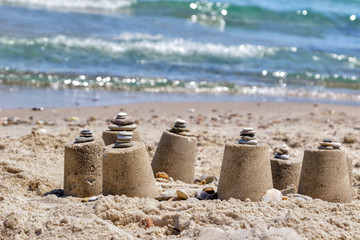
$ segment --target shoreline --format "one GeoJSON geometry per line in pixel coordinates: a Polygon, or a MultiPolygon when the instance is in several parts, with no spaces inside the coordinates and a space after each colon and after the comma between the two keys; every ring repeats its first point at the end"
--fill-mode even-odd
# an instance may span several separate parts
{"type": "Polygon", "coordinates": [[[50,88],[35,88],[20,86],[0,85],[0,109],[24,108],[43,107],[47,108],[58,107],[78,107],[101,106],[109,106],[123,104],[145,103],[150,102],[154,103],[159,102],[207,102],[211,103],[216,102],[274,102],[297,103],[319,103],[354,106],[360,106],[360,96],[356,90],[345,90],[341,92],[336,89],[331,90],[327,89],[300,89],[269,87],[270,88],[247,87],[243,91],[238,93],[226,92],[204,92],[194,89],[187,92],[172,90],[151,89],[147,92],[145,88],[143,91],[125,90],[120,91],[116,90],[100,90],[81,88],[62,88],[58,89],[50,88]]]}

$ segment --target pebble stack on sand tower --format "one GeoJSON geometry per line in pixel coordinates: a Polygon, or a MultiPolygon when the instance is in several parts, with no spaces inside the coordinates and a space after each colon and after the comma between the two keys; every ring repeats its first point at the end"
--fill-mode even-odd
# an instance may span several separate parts
{"type": "Polygon", "coordinates": [[[127,113],[123,112],[119,112],[115,118],[111,120],[111,124],[108,126],[109,130],[104,131],[102,135],[102,137],[106,146],[113,144],[117,141],[117,137],[120,131],[124,131],[131,132],[133,133],[133,137],[132,141],[139,141],[141,140],[139,132],[136,130],[137,126],[134,120],[129,117],[127,117],[127,113]]]}
{"type": "Polygon", "coordinates": [[[244,128],[240,134],[241,138],[237,143],[226,144],[223,159],[219,181],[218,190],[218,197],[221,199],[227,199],[232,198],[241,199],[243,202],[247,197],[253,201],[261,201],[262,197],[266,192],[273,187],[270,162],[269,147],[264,144],[258,144],[255,137],[255,132],[253,128],[244,128]]]}
{"type": "Polygon", "coordinates": [[[349,176],[352,171],[352,164],[347,161],[345,153],[340,149],[341,145],[338,143],[332,143],[332,139],[325,139],[320,145],[317,150],[305,150],[301,172],[298,192],[301,194],[307,195],[313,198],[317,198],[331,202],[348,202],[352,201],[352,180],[349,176]]]}
{"type": "Polygon", "coordinates": [[[297,159],[291,159],[289,153],[289,148],[284,143],[276,152],[273,158],[270,160],[271,164],[272,176],[274,188],[281,190],[292,184],[298,187],[301,169],[301,161],[297,159]]]}
{"type": "Polygon", "coordinates": [[[79,197],[88,197],[101,194],[102,190],[102,158],[104,145],[102,139],[95,140],[92,133],[88,130],[82,130],[80,136],[76,138],[74,143],[67,144],[65,147],[64,164],[64,194],[79,197]]]}
{"type": "Polygon", "coordinates": [[[107,146],[103,156],[103,195],[125,195],[128,197],[133,197],[154,198],[158,196],[158,191],[150,164],[150,160],[145,146],[143,142],[132,142],[132,133],[126,132],[119,132],[116,143],[111,146],[107,146]]]}
{"type": "Polygon", "coordinates": [[[186,125],[186,121],[178,119],[172,128],[163,132],[163,133],[151,164],[154,174],[158,172],[164,172],[166,173],[175,180],[180,180],[186,183],[192,183],[194,182],[196,154],[197,138],[187,129],[186,125]]]}

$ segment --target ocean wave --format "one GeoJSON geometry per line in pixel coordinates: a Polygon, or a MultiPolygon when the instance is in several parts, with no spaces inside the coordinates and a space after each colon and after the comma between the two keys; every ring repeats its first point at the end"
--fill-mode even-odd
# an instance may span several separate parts
{"type": "Polygon", "coordinates": [[[6,5],[17,6],[46,9],[50,10],[67,11],[72,11],[76,12],[79,11],[84,12],[82,11],[99,12],[115,12],[127,7],[129,7],[135,4],[137,0],[50,0],[52,1],[46,0],[0,0],[0,4],[6,5]]]}
{"type": "Polygon", "coordinates": [[[167,16],[186,19],[193,22],[219,26],[221,29],[226,26],[252,28],[257,28],[259,24],[265,22],[269,23],[272,22],[280,24],[284,23],[301,28],[308,25],[324,27],[329,26],[349,26],[353,28],[358,28],[358,24],[353,23],[359,21],[359,16],[356,16],[351,9],[347,13],[343,11],[339,12],[330,10],[322,11],[318,8],[312,9],[299,8],[295,5],[290,5],[295,9],[285,8],[267,8],[256,3],[244,5],[232,3],[202,0],[194,1],[158,0],[145,1],[143,0],[55,0],[51,1],[45,0],[0,0],[0,4],[4,5],[19,6],[52,10],[56,11],[87,12],[102,14],[121,12],[125,9],[131,9],[131,13],[136,15],[167,16]]]}
{"type": "Polygon", "coordinates": [[[136,56],[148,59],[154,59],[160,57],[166,57],[166,59],[170,59],[174,57],[180,57],[187,58],[187,61],[192,61],[191,57],[200,57],[216,59],[222,59],[227,61],[230,59],[263,58],[264,56],[273,55],[280,51],[297,52],[297,47],[270,47],[258,45],[244,44],[227,46],[219,43],[209,43],[197,42],[180,38],[172,39],[165,38],[158,35],[153,36],[151,35],[125,33],[114,38],[114,40],[107,40],[96,38],[84,38],[61,35],[49,37],[29,38],[0,37],[0,47],[7,49],[6,53],[8,57],[20,56],[24,57],[26,56],[33,57],[33,55],[40,56],[51,56],[52,53],[68,56],[68,54],[74,54],[74,51],[85,51],[89,53],[112,56],[114,58],[120,58],[129,53],[136,53],[136,56]],[[28,50],[32,54],[25,54],[28,50]]]}

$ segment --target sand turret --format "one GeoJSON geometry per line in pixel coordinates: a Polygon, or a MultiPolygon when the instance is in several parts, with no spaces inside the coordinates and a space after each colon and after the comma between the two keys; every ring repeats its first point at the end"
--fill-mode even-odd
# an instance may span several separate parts
{"type": "Polygon", "coordinates": [[[270,162],[269,161],[269,147],[265,144],[259,144],[256,139],[255,134],[256,133],[253,128],[244,128],[240,134],[240,138],[237,143],[226,144],[223,157],[223,161],[220,174],[218,189],[218,195],[220,199],[225,199],[234,198],[244,200],[249,197],[252,201],[260,201],[267,190],[273,188],[270,162]]]}
{"type": "Polygon", "coordinates": [[[73,143],[70,143],[65,146],[64,167],[64,194],[79,197],[88,197],[101,194],[102,190],[102,157],[104,145],[102,140],[98,139],[99,140],[94,139],[92,132],[88,130],[83,130],[73,143]]]}
{"type": "Polygon", "coordinates": [[[163,133],[151,164],[154,174],[158,172],[165,172],[171,177],[175,180],[180,180],[187,183],[194,183],[197,139],[191,131],[187,128],[186,123],[187,122],[181,119],[178,119],[172,128],[163,132],[163,133]]]}

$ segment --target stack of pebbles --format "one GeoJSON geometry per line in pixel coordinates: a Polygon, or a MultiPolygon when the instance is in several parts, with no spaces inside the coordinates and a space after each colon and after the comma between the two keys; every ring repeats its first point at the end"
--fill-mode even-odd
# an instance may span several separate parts
{"type": "Polygon", "coordinates": [[[341,147],[341,143],[333,142],[332,139],[324,139],[322,143],[321,141],[319,144],[320,146],[318,148],[318,149],[323,150],[339,150],[341,147]]]}
{"type": "Polygon", "coordinates": [[[187,136],[191,136],[193,135],[187,127],[186,125],[186,121],[181,119],[177,119],[175,124],[174,125],[169,131],[176,134],[187,136]]]}
{"type": "Polygon", "coordinates": [[[132,118],[127,117],[127,113],[123,112],[119,112],[116,117],[117,118],[111,119],[111,124],[108,126],[109,130],[103,131],[102,137],[104,142],[106,146],[112,145],[117,142],[118,137],[118,133],[122,131],[132,132],[133,134],[132,140],[135,141],[140,141],[140,135],[137,130],[136,131],[137,126],[132,118]]]}
{"type": "Polygon", "coordinates": [[[108,127],[108,128],[113,131],[132,131],[136,129],[137,127],[133,119],[127,118],[127,113],[123,112],[119,112],[116,118],[111,120],[112,125],[111,123],[108,127]]]}
{"type": "Polygon", "coordinates": [[[75,143],[80,143],[93,141],[94,140],[93,133],[89,130],[83,130],[80,132],[80,136],[75,139],[75,143]]]}
{"type": "Polygon", "coordinates": [[[274,158],[283,160],[287,160],[289,159],[289,155],[288,153],[289,149],[286,144],[283,144],[277,152],[275,153],[274,158]]]}
{"type": "Polygon", "coordinates": [[[133,133],[131,132],[121,131],[123,132],[119,132],[116,143],[114,145],[115,148],[126,148],[131,147],[133,146],[133,142],[132,144],[131,141],[133,137],[133,133]]]}
{"type": "Polygon", "coordinates": [[[240,133],[241,139],[238,140],[238,143],[241,144],[253,145],[257,145],[258,142],[257,141],[255,135],[256,131],[255,133],[254,128],[247,127],[249,128],[243,128],[243,129],[240,133]]]}

